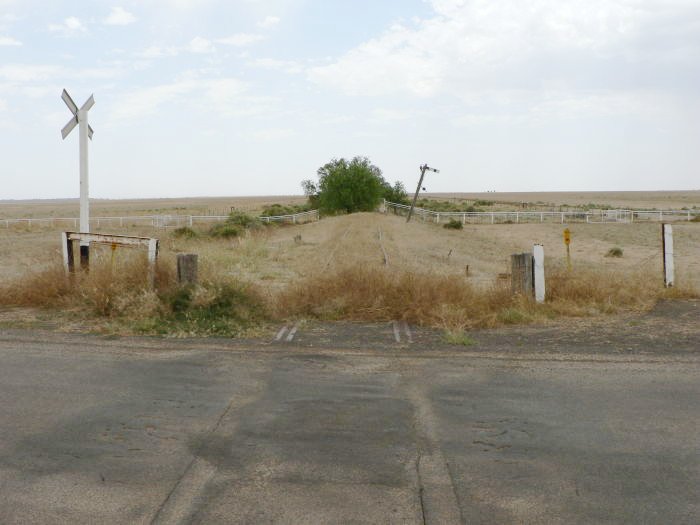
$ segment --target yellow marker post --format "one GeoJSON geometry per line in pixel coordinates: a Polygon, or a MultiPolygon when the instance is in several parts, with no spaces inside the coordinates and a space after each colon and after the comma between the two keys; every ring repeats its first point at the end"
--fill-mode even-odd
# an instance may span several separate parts
{"type": "Polygon", "coordinates": [[[564,242],[566,246],[567,256],[567,265],[569,270],[571,270],[570,246],[571,238],[571,234],[570,229],[566,228],[563,233],[564,238],[564,242]]]}

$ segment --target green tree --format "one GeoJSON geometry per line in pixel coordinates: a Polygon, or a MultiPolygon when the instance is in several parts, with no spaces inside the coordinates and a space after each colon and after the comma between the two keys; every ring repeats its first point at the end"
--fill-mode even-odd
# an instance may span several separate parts
{"type": "Polygon", "coordinates": [[[383,198],[390,202],[401,204],[409,204],[408,196],[404,186],[400,181],[396,181],[393,187],[388,184],[390,183],[385,183],[385,188],[383,198]]]}
{"type": "MultiPolygon", "coordinates": [[[[327,213],[371,211],[377,207],[382,198],[404,190],[400,182],[393,187],[384,180],[380,169],[372,164],[368,158],[358,156],[349,161],[343,158],[339,159],[334,159],[317,170],[319,180],[317,184],[310,180],[303,181],[302,186],[312,205],[318,206],[322,211],[327,213]]],[[[403,194],[405,199],[405,190],[403,194]]]]}

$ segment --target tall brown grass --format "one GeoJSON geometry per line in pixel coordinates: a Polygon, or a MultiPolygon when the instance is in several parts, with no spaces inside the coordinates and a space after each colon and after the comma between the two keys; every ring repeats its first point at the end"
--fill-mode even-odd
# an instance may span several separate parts
{"type": "Polygon", "coordinates": [[[678,288],[667,292],[646,270],[631,275],[599,269],[570,272],[562,268],[554,268],[547,273],[547,302],[539,306],[530,298],[511,294],[509,284],[497,284],[487,287],[477,287],[464,278],[399,271],[384,268],[355,266],[342,268],[333,273],[310,277],[287,288],[275,298],[274,309],[277,316],[307,316],[325,319],[341,319],[371,321],[402,319],[415,324],[457,330],[480,327],[490,327],[506,324],[518,324],[560,316],[578,316],[647,308],[663,297],[696,297],[696,291],[678,288]]]}
{"type": "Polygon", "coordinates": [[[147,282],[148,268],[144,257],[127,257],[118,261],[99,259],[94,261],[89,272],[77,272],[68,279],[61,265],[52,266],[0,287],[0,304],[75,310],[91,318],[118,319],[122,325],[136,331],[156,333],[190,333],[228,335],[237,333],[240,326],[249,326],[272,320],[305,317],[329,320],[382,321],[402,319],[413,324],[455,330],[524,323],[562,316],[579,316],[647,308],[663,297],[698,297],[697,292],[684,288],[664,289],[658,277],[645,269],[633,272],[612,271],[601,268],[570,271],[562,267],[548,267],[546,303],[538,305],[530,298],[510,294],[509,282],[485,287],[473,285],[465,277],[414,272],[383,267],[362,265],[348,266],[293,282],[283,289],[264,295],[256,284],[238,282],[222,274],[206,274],[200,286],[184,289],[176,284],[173,265],[160,263],[157,269],[155,289],[147,282]]]}
{"type": "Polygon", "coordinates": [[[8,284],[0,285],[0,306],[26,306],[53,309],[59,314],[67,311],[80,318],[111,323],[113,329],[123,332],[139,332],[184,335],[190,334],[235,335],[266,317],[263,300],[255,288],[228,277],[216,280],[204,279],[198,286],[177,286],[174,266],[160,262],[156,267],[155,286],[151,286],[146,257],[128,256],[116,261],[104,258],[91,261],[89,272],[79,271],[67,277],[61,265],[54,265],[28,274],[8,284]]]}

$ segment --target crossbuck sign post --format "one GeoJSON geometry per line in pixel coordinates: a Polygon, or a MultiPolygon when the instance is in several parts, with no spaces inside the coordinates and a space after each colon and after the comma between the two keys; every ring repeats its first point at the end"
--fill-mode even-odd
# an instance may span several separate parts
{"type": "MultiPolygon", "coordinates": [[[[88,164],[88,138],[92,139],[93,131],[88,122],[88,112],[95,103],[93,95],[79,108],[64,88],[61,97],[73,115],[70,121],[62,128],[61,133],[63,140],[77,125],[79,129],[80,184],[80,233],[90,233],[89,218],[88,164]]],[[[82,267],[87,267],[89,263],[89,240],[81,240],[80,249],[80,259],[82,267]]]]}

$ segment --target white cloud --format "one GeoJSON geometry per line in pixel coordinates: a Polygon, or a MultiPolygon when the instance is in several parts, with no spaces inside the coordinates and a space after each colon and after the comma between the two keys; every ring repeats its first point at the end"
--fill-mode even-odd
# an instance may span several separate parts
{"type": "Polygon", "coordinates": [[[267,16],[256,25],[259,27],[265,29],[269,29],[278,25],[281,20],[278,16],[267,16]]]}
{"type": "Polygon", "coordinates": [[[203,54],[215,52],[215,48],[210,40],[197,36],[190,41],[187,47],[187,50],[193,53],[203,54]]]}
{"type": "Polygon", "coordinates": [[[542,82],[562,82],[566,84],[606,82],[615,77],[616,66],[642,64],[637,68],[640,74],[648,71],[643,64],[653,61],[695,64],[700,56],[700,41],[697,30],[700,20],[700,3],[687,0],[645,0],[541,0],[530,2],[518,0],[430,0],[434,13],[433,17],[392,25],[382,34],[350,50],[330,64],[309,69],[309,79],[318,84],[334,88],[348,94],[369,96],[403,94],[418,97],[429,97],[447,93],[459,96],[479,89],[538,89],[542,82]]]}
{"type": "Polygon", "coordinates": [[[127,11],[124,8],[116,6],[118,7],[112,7],[110,13],[102,22],[106,25],[125,26],[133,23],[137,20],[135,16],[131,13],[127,11]]]}
{"type": "Polygon", "coordinates": [[[294,136],[295,134],[294,130],[287,128],[268,128],[270,129],[265,129],[254,131],[247,135],[261,141],[275,141],[285,139],[294,136]]]}
{"type": "Polygon", "coordinates": [[[8,64],[0,67],[0,78],[11,83],[23,83],[48,80],[60,75],[65,69],[59,66],[47,65],[8,64]]]}
{"type": "Polygon", "coordinates": [[[179,53],[178,49],[174,47],[170,47],[150,46],[144,50],[136,53],[137,57],[151,59],[157,58],[177,56],[179,53]]]}
{"type": "Polygon", "coordinates": [[[280,71],[290,74],[298,74],[303,72],[303,66],[297,62],[293,61],[278,60],[270,58],[260,58],[247,62],[247,65],[259,68],[280,71]]]}
{"type": "Polygon", "coordinates": [[[7,104],[5,100],[4,99],[0,99],[0,111],[6,111],[7,107],[7,104]]]}
{"type": "Polygon", "coordinates": [[[215,42],[236,47],[244,47],[255,43],[264,39],[262,35],[246,33],[239,33],[228,37],[217,39],[215,42]]]}
{"type": "Polygon", "coordinates": [[[6,36],[0,36],[0,47],[7,46],[22,46],[22,42],[12,37],[6,36]]]}
{"type": "Polygon", "coordinates": [[[186,74],[181,78],[171,83],[133,90],[124,94],[112,109],[110,117],[114,120],[131,120],[157,113],[161,106],[174,103],[187,106],[193,106],[197,111],[206,110],[229,115],[238,109],[242,111],[250,105],[243,98],[247,88],[246,84],[235,78],[200,78],[195,74],[186,74]]]}
{"type": "Polygon", "coordinates": [[[27,85],[38,82],[45,86],[47,81],[62,81],[66,79],[110,79],[115,78],[121,74],[122,70],[120,67],[107,67],[76,69],[53,65],[21,64],[7,64],[0,67],[0,79],[11,85],[27,85]]]}
{"type": "Polygon", "coordinates": [[[65,19],[62,24],[50,24],[48,27],[49,31],[53,32],[60,33],[66,36],[74,35],[86,31],[87,29],[80,19],[74,16],[72,16],[65,19]]]}

